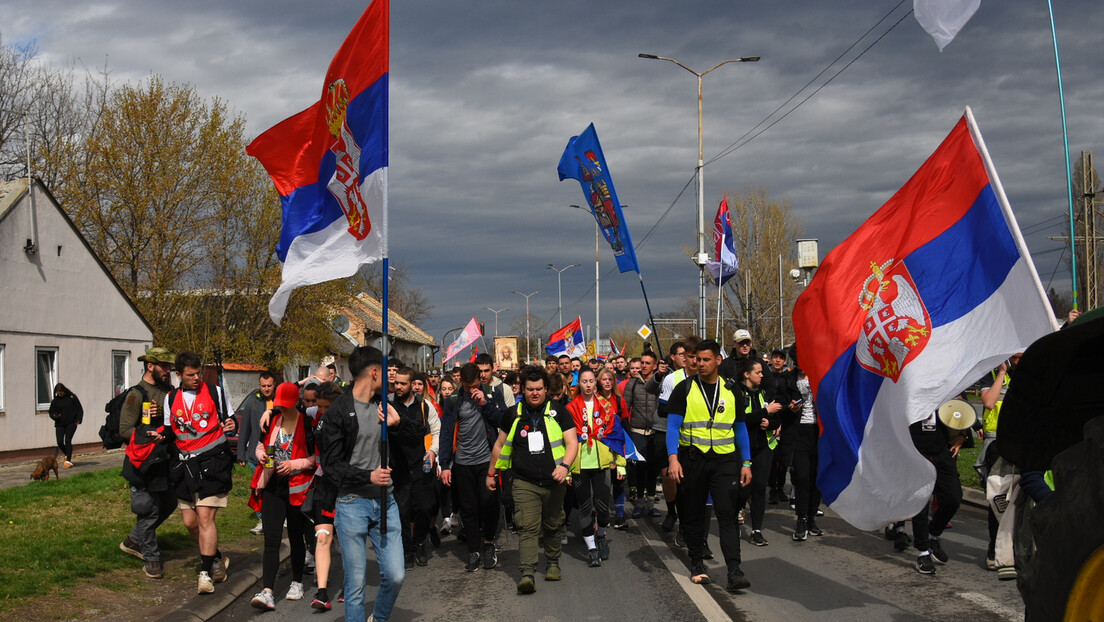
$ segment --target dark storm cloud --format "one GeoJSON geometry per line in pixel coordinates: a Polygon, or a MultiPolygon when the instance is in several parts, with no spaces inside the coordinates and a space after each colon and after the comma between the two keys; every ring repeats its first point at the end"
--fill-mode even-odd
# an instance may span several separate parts
{"type": "MultiPolygon", "coordinates": [[[[760,55],[760,63],[728,65],[705,77],[705,155],[708,162],[793,94],[892,8],[893,3],[794,2],[558,3],[405,1],[392,3],[390,200],[391,254],[437,307],[428,328],[435,336],[475,315],[494,321],[482,306],[511,309],[499,317],[502,331],[524,312],[524,300],[510,291],[543,290],[531,300],[534,322],[556,319],[556,276],[545,265],[583,264],[563,273],[564,317],[593,322],[593,233],[593,220],[567,205],[583,202],[577,182],[557,182],[555,167],[567,139],[594,121],[635,239],[639,242],[692,177],[697,157],[695,78],[671,63],[636,58],[641,51],[676,58],[701,71],[726,58],[760,55]]],[[[807,236],[821,239],[821,257],[891,196],[942,140],[967,105],[972,106],[1018,218],[1025,227],[1063,213],[1067,197],[1052,43],[1045,6],[1026,0],[986,3],[943,54],[910,16],[801,108],[749,144],[707,165],[704,175],[707,219],[723,193],[758,185],[790,200],[807,236]]],[[[76,58],[93,67],[107,60],[115,80],[130,82],[157,72],[168,80],[195,84],[203,96],[218,96],[246,117],[255,134],[314,102],[329,60],[364,5],[345,2],[108,2],[80,4],[16,1],[3,31],[5,42],[35,39],[44,59],[54,63],[76,58]]],[[[1082,0],[1059,5],[1056,17],[1062,51],[1072,157],[1099,144],[1104,132],[1100,54],[1099,6],[1082,0]]],[[[696,273],[681,249],[695,243],[695,188],[691,185],[639,253],[655,311],[671,310],[696,292],[696,273]]],[[[605,247],[602,268],[602,327],[643,322],[645,316],[635,275],[604,276],[614,265],[605,247]]],[[[907,13],[908,1],[821,78],[820,84],[907,13]]],[[[1045,237],[1061,233],[1052,226],[1026,236],[1033,253],[1057,247],[1045,237]]],[[[1045,285],[1060,252],[1036,256],[1045,285]]],[[[1055,282],[1068,288],[1068,275],[1060,269],[1055,282]]]]}

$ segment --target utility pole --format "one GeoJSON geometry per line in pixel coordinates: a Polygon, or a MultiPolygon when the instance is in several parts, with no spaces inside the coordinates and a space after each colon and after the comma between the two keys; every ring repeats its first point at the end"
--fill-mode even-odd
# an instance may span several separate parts
{"type": "Polygon", "coordinates": [[[487,307],[483,308],[494,313],[496,318],[495,323],[495,337],[498,338],[498,313],[509,310],[507,309],[498,309],[498,310],[487,307]]]}
{"type": "MultiPolygon", "coordinates": [[[[1076,221],[1083,221],[1080,234],[1074,236],[1071,245],[1071,253],[1077,255],[1078,245],[1082,246],[1081,262],[1084,277],[1080,287],[1081,293],[1078,299],[1084,303],[1083,308],[1087,310],[1096,308],[1100,303],[1097,261],[1097,245],[1104,241],[1104,236],[1098,235],[1096,218],[1094,181],[1093,176],[1092,152],[1082,151],[1081,168],[1082,205],[1081,216],[1071,224],[1071,230],[1076,228],[1076,221]]],[[[1057,241],[1071,241],[1070,236],[1049,236],[1049,239],[1057,241]]]]}
{"type": "Polygon", "coordinates": [[[522,293],[514,289],[513,293],[523,296],[526,300],[526,359],[531,362],[530,341],[531,343],[530,320],[530,297],[539,293],[540,293],[540,290],[534,291],[528,294],[522,293]]]}

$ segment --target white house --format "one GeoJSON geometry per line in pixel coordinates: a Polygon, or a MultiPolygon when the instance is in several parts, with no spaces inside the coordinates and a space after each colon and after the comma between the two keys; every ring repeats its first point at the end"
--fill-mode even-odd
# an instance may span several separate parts
{"type": "Polygon", "coordinates": [[[47,412],[55,384],[61,382],[80,398],[86,415],[74,438],[75,445],[100,443],[98,431],[105,417],[104,405],[119,391],[137,382],[141,374],[137,357],[152,345],[152,329],[50,193],[37,179],[28,191],[28,179],[0,183],[0,453],[55,447],[54,425],[47,412]]]}

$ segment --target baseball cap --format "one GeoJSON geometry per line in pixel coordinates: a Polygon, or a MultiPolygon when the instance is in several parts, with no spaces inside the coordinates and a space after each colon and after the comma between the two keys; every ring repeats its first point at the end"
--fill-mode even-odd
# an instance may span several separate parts
{"type": "Polygon", "coordinates": [[[138,357],[137,361],[159,364],[169,364],[171,365],[175,363],[175,355],[167,349],[162,347],[153,347],[148,350],[142,355],[138,357]]]}
{"type": "Polygon", "coordinates": [[[273,404],[276,407],[295,407],[299,399],[299,389],[298,385],[294,383],[284,382],[277,387],[273,404]]]}
{"type": "Polygon", "coordinates": [[[751,341],[752,339],[751,335],[749,331],[745,329],[737,329],[734,334],[733,341],[737,343],[744,341],[751,341]]]}

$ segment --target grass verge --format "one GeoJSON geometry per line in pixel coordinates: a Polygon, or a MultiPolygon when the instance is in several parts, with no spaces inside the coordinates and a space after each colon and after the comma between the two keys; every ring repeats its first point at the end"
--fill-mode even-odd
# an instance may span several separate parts
{"type": "MultiPolygon", "coordinates": [[[[141,571],[142,562],[120,551],[118,546],[134,525],[134,515],[130,512],[129,487],[117,467],[46,482],[39,482],[0,491],[0,523],[5,561],[0,567],[0,619],[47,620],[101,617],[112,609],[123,612],[146,606],[179,604],[181,594],[193,595],[198,551],[176,511],[158,530],[166,578],[159,581],[147,579],[141,571]],[[119,599],[119,592],[126,592],[127,598],[119,599]],[[119,609],[118,600],[128,601],[119,609]]],[[[247,532],[255,523],[254,513],[247,506],[249,479],[245,468],[235,467],[235,484],[228,507],[219,512],[220,549],[233,557],[261,549],[261,540],[247,532]]]]}

